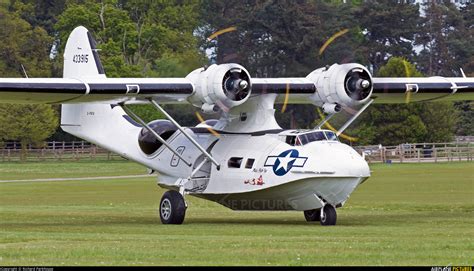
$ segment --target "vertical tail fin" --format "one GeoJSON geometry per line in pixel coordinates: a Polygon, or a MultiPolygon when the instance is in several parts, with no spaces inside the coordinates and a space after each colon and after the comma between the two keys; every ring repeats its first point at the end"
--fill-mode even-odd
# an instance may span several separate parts
{"type": "MultiPolygon", "coordinates": [[[[138,152],[138,134],[141,128],[134,125],[125,119],[126,113],[118,106],[112,106],[108,104],[83,103],[81,104],[66,104],[62,105],[61,121],[61,127],[64,131],[126,157],[136,161],[142,159],[138,152]]],[[[74,29],[69,37],[65,48],[63,77],[86,81],[88,79],[106,79],[104,71],[97,52],[95,40],[85,27],[80,26],[74,29]]]]}
{"type": "Polygon", "coordinates": [[[93,78],[105,78],[105,73],[97,52],[96,43],[89,31],[84,26],[79,26],[72,31],[66,44],[64,56],[64,64],[63,77],[66,78],[80,79],[93,78]]]}

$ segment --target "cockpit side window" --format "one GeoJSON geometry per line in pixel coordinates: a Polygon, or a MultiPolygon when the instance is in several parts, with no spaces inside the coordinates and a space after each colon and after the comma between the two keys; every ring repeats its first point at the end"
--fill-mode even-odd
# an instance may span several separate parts
{"type": "Polygon", "coordinates": [[[317,132],[313,133],[314,136],[316,141],[322,141],[326,140],[326,138],[323,132],[317,132]]]}
{"type": "Polygon", "coordinates": [[[307,136],[304,134],[298,136],[299,140],[301,143],[301,145],[305,145],[305,144],[309,143],[307,136]]]}
{"type": "Polygon", "coordinates": [[[306,136],[308,140],[308,142],[311,142],[316,141],[316,137],[315,137],[314,133],[310,133],[306,134],[306,136]]]}
{"type": "Polygon", "coordinates": [[[290,145],[293,146],[295,146],[296,140],[296,136],[286,136],[286,138],[285,142],[290,145]]]}
{"type": "Polygon", "coordinates": [[[319,131],[317,132],[313,132],[299,135],[297,139],[297,142],[300,141],[302,146],[303,145],[308,144],[308,143],[316,141],[323,141],[327,140],[326,137],[323,132],[319,131]]]}
{"type": "Polygon", "coordinates": [[[337,136],[334,132],[326,131],[325,133],[329,141],[339,141],[337,136]]]}

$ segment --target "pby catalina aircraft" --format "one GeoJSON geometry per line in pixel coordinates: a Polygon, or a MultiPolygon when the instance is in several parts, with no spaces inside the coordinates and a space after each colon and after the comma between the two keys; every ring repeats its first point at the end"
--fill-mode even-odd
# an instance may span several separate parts
{"type": "Polygon", "coordinates": [[[349,146],[338,141],[338,136],[370,103],[391,103],[404,102],[406,94],[410,94],[413,102],[447,99],[454,100],[474,100],[474,78],[450,78],[442,77],[420,78],[373,78],[364,66],[357,64],[343,64],[317,69],[303,78],[252,78],[245,68],[237,64],[222,64],[196,69],[184,78],[106,78],[93,38],[85,27],[77,27],[71,34],[65,48],[63,78],[0,78],[0,103],[37,103],[62,104],[61,126],[63,130],[143,165],[159,173],[158,185],[169,190],[162,197],[159,209],[160,220],[165,224],[183,224],[187,205],[184,196],[191,195],[217,202],[234,210],[302,210],[307,221],[319,221],[323,225],[336,225],[336,208],[342,207],[356,187],[371,177],[369,167],[365,159],[349,146]],[[283,130],[277,123],[274,116],[274,104],[283,102],[298,104],[310,103],[322,108],[327,115],[326,119],[312,130],[283,130]],[[159,104],[189,103],[205,112],[221,112],[220,120],[208,120],[194,127],[183,128],[159,104]],[[321,129],[321,125],[345,106],[363,106],[337,133],[321,129]],[[168,118],[146,123],[130,109],[129,104],[150,103],[168,118]]]}

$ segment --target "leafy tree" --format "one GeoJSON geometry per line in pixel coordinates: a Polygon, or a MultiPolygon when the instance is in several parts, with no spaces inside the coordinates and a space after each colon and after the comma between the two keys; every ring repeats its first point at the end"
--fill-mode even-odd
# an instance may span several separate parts
{"type": "MultiPolygon", "coordinates": [[[[420,17],[418,6],[409,4],[394,4],[391,0],[375,1],[343,1],[271,0],[219,1],[215,0],[166,1],[114,0],[55,0],[47,1],[13,0],[1,4],[0,11],[0,36],[3,41],[0,45],[0,71],[3,76],[21,76],[21,63],[31,77],[61,76],[62,64],[62,52],[69,33],[76,26],[83,25],[93,32],[99,44],[101,58],[109,77],[165,77],[184,76],[192,70],[207,63],[203,50],[213,53],[213,61],[218,63],[235,62],[242,64],[256,77],[302,76],[317,68],[335,63],[358,62],[367,65],[380,75],[395,76],[420,76],[414,66],[395,58],[383,66],[391,56],[403,56],[428,74],[459,75],[459,66],[468,73],[474,70],[474,46],[471,41],[474,29],[474,5],[469,5],[459,10],[450,5],[429,4],[425,17],[420,17]],[[205,39],[212,33],[231,26],[236,27],[237,31],[226,33],[209,42],[205,39]],[[53,68],[48,56],[54,44],[59,45],[53,68]],[[341,34],[323,51],[319,51],[336,33],[341,34]]],[[[361,118],[369,118],[358,127],[357,135],[368,143],[382,142],[392,143],[405,141],[449,140],[453,117],[457,114],[450,103],[438,104],[410,104],[408,105],[373,105],[361,118]],[[389,126],[400,130],[384,137],[382,125],[385,112],[399,112],[398,116],[387,113],[394,121],[389,126]]],[[[313,121],[318,116],[316,108],[310,105],[288,105],[285,112],[281,114],[281,106],[277,106],[277,118],[283,127],[313,127],[313,121]]],[[[456,104],[461,111],[457,131],[461,134],[472,134],[472,105],[468,102],[456,104]]],[[[192,107],[167,105],[166,109],[184,125],[193,125],[197,123],[192,107]]],[[[138,113],[148,120],[163,118],[150,106],[137,106],[138,113]]],[[[331,122],[343,122],[342,118],[331,122]]]]}
{"type": "MultiPolygon", "coordinates": [[[[371,106],[362,116],[360,120],[362,125],[350,131],[350,133],[358,135],[361,140],[357,143],[362,145],[369,144],[397,145],[402,143],[411,142],[444,142],[452,140],[453,134],[457,119],[457,112],[451,102],[430,102],[426,103],[417,103],[380,105],[376,104],[371,106]]],[[[423,76],[420,72],[416,70],[415,66],[402,58],[395,57],[390,59],[386,65],[381,67],[378,76],[387,77],[414,77],[423,76]]]]}
{"type": "MultiPolygon", "coordinates": [[[[11,12],[7,12],[5,8],[1,6],[0,11],[0,36],[2,40],[0,44],[0,74],[4,77],[20,77],[22,74],[22,64],[30,77],[48,77],[51,73],[51,63],[48,56],[52,39],[48,35],[45,30],[38,26],[33,27],[26,21],[21,18],[19,13],[11,12]]],[[[0,107],[0,140],[18,140],[21,142],[23,151],[23,159],[26,149],[28,143],[38,144],[50,136],[58,126],[58,118],[53,108],[49,105],[10,105],[2,104],[0,107]]]]}
{"type": "Polygon", "coordinates": [[[359,9],[355,10],[354,15],[358,20],[357,24],[361,27],[361,33],[364,37],[362,44],[357,50],[357,53],[363,56],[370,64],[373,73],[377,73],[379,68],[387,62],[390,57],[397,56],[405,56],[408,60],[413,61],[415,54],[413,48],[413,43],[415,39],[415,34],[419,32],[418,26],[419,20],[419,6],[411,4],[404,1],[399,1],[400,3],[394,5],[394,1],[389,0],[375,1],[371,0],[363,2],[359,9]]]}
{"type": "Polygon", "coordinates": [[[193,30],[197,27],[197,1],[191,1],[181,4],[181,1],[129,1],[107,0],[99,3],[94,1],[85,1],[85,3],[70,3],[59,17],[56,27],[59,35],[62,50],[68,35],[77,25],[83,25],[95,34],[100,52],[102,61],[108,77],[122,77],[171,76],[183,76],[204,63],[204,58],[198,51],[196,38],[193,34],[193,30]]]}
{"type": "Polygon", "coordinates": [[[467,51],[467,53],[460,57],[463,66],[465,71],[469,73],[472,73],[471,76],[474,75],[474,44],[470,41],[474,40],[474,5],[470,4],[461,9],[461,13],[463,17],[465,32],[460,35],[461,36],[458,40],[459,43],[462,43],[462,46],[455,47],[463,51],[467,51]]]}
{"type": "Polygon", "coordinates": [[[458,121],[456,128],[456,135],[463,136],[474,135],[474,101],[461,101],[463,102],[459,102],[455,103],[455,106],[459,112],[458,121]]]}
{"type": "Polygon", "coordinates": [[[204,45],[215,49],[214,59],[217,63],[236,62],[241,64],[248,68],[252,75],[257,77],[300,76],[320,67],[337,62],[346,62],[355,58],[353,45],[358,37],[359,32],[354,19],[351,15],[351,4],[339,5],[322,1],[275,1],[269,0],[265,1],[251,0],[235,2],[227,1],[208,0],[203,2],[202,15],[205,26],[202,35],[206,38],[213,32],[235,26],[236,31],[223,34],[217,37],[215,42],[208,43],[204,45]],[[346,34],[340,37],[337,42],[332,43],[324,53],[320,55],[319,50],[331,36],[345,29],[351,30],[346,34]]]}
{"type": "Polygon", "coordinates": [[[9,11],[13,11],[18,13],[21,17],[23,19],[29,23],[34,27],[38,26],[46,30],[51,36],[55,36],[54,25],[57,20],[57,16],[62,13],[65,7],[66,0],[52,0],[44,1],[22,0],[9,0],[8,7],[9,11]]]}
{"type": "Polygon", "coordinates": [[[419,71],[418,71],[414,65],[408,62],[409,61],[402,57],[392,57],[387,63],[387,64],[381,67],[377,75],[380,77],[421,77],[424,75],[419,71]]]}
{"type": "Polygon", "coordinates": [[[425,136],[423,140],[425,142],[449,142],[453,140],[456,129],[456,125],[459,120],[459,113],[454,106],[453,102],[442,101],[444,102],[436,102],[422,103],[418,108],[418,112],[415,111],[421,118],[426,127],[428,132],[425,136]]]}
{"type": "MultiPolygon", "coordinates": [[[[474,46],[471,42],[473,38],[474,29],[469,29],[465,26],[469,24],[463,16],[463,12],[457,8],[454,4],[450,3],[439,4],[435,2],[426,3],[425,11],[425,15],[422,20],[419,33],[415,42],[423,48],[417,57],[417,61],[423,72],[429,75],[443,75],[445,76],[460,75],[460,68],[464,66],[466,61],[472,60],[474,53],[474,46]]],[[[464,14],[467,17],[472,10],[465,9],[464,14]]]]}
{"type": "Polygon", "coordinates": [[[51,74],[51,62],[48,56],[51,47],[52,39],[42,27],[33,27],[26,21],[20,18],[19,14],[10,12],[5,9],[0,7],[0,36],[2,41],[0,44],[0,69],[2,77],[17,77],[22,75],[22,64],[29,77],[49,77],[51,74]]]}
{"type": "MultiPolygon", "coordinates": [[[[108,77],[183,77],[196,68],[203,66],[206,62],[204,54],[199,51],[197,39],[193,33],[199,24],[198,15],[199,1],[126,1],[110,0],[99,2],[85,0],[87,1],[72,1],[59,17],[56,29],[58,31],[62,50],[68,35],[72,29],[79,25],[83,25],[96,35],[101,59],[108,77]]],[[[150,105],[133,105],[133,110],[147,121],[164,117],[150,105]]],[[[185,118],[195,118],[193,113],[187,113],[185,118]]],[[[178,114],[183,114],[183,110],[177,110],[178,114]]],[[[172,111],[174,106],[166,107],[172,111]]]]}
{"type": "Polygon", "coordinates": [[[40,145],[43,141],[53,134],[58,125],[58,117],[55,111],[50,105],[12,105],[0,104],[0,140],[4,141],[9,140],[16,140],[20,141],[22,148],[22,160],[24,160],[28,144],[40,145]]]}
{"type": "MultiPolygon", "coordinates": [[[[352,4],[339,4],[322,1],[266,1],[250,0],[237,2],[233,1],[208,0],[203,2],[202,13],[204,24],[202,35],[205,39],[212,33],[230,27],[234,27],[238,30],[220,35],[211,42],[204,42],[203,46],[213,52],[213,61],[218,63],[235,62],[244,65],[254,77],[303,76],[310,73],[314,69],[335,63],[359,61],[354,49],[360,39],[360,30],[357,26],[355,19],[351,14],[352,4]],[[320,48],[335,34],[344,30],[348,30],[341,36],[320,53],[320,48]]],[[[317,114],[315,107],[310,105],[289,105],[283,114],[280,105],[277,109],[277,118],[282,127],[310,127],[317,114]]]]}

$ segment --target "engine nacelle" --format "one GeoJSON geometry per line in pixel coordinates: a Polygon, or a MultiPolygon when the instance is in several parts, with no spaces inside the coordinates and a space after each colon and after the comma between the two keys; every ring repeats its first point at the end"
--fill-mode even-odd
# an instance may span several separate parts
{"type": "Polygon", "coordinates": [[[309,74],[306,78],[315,83],[317,90],[317,92],[309,98],[318,106],[338,105],[353,106],[364,104],[369,100],[373,90],[372,78],[370,73],[363,65],[352,63],[350,64],[334,64],[328,68],[324,68],[318,69],[309,74]]]}
{"type": "Polygon", "coordinates": [[[194,105],[201,108],[203,112],[216,112],[220,109],[226,111],[231,108],[242,104],[249,98],[251,91],[251,78],[247,70],[243,67],[241,65],[229,63],[230,64],[212,65],[205,69],[203,68],[197,69],[190,73],[186,78],[188,79],[194,84],[195,92],[188,100],[194,105]]]}

